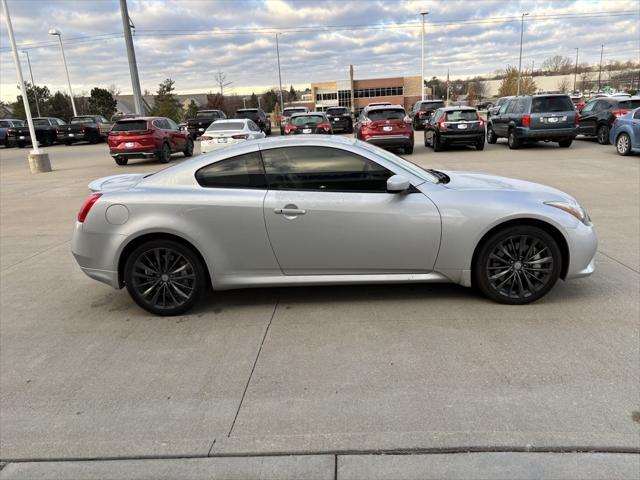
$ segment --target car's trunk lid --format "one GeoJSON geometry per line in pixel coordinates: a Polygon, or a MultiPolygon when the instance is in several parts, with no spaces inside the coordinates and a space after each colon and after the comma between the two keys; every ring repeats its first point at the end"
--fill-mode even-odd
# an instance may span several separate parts
{"type": "Polygon", "coordinates": [[[139,183],[147,174],[139,173],[134,174],[123,174],[115,175],[99,178],[89,183],[88,187],[93,192],[104,192],[130,189],[139,183]]]}

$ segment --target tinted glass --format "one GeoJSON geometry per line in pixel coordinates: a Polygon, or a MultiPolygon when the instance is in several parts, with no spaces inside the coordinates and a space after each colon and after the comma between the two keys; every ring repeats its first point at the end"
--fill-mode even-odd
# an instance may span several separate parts
{"type": "Polygon", "coordinates": [[[34,119],[33,122],[34,126],[50,126],[50,124],[49,120],[45,119],[34,119]]]}
{"type": "Polygon", "coordinates": [[[552,97],[536,97],[532,99],[531,113],[558,112],[573,111],[574,107],[573,104],[568,96],[554,96],[552,97]]]}
{"type": "Polygon", "coordinates": [[[112,132],[121,132],[138,131],[142,131],[147,130],[147,120],[131,120],[129,121],[120,121],[116,122],[112,128],[112,132]]]}
{"type": "Polygon", "coordinates": [[[0,127],[6,128],[8,127],[12,127],[11,122],[4,120],[0,120],[0,127]]]}
{"type": "Polygon", "coordinates": [[[304,113],[308,110],[305,108],[285,108],[283,114],[283,115],[288,116],[292,115],[294,113],[304,113]]]}
{"type": "Polygon", "coordinates": [[[292,117],[290,123],[295,126],[316,125],[324,122],[324,118],[322,115],[302,115],[298,116],[292,117]]]}
{"type": "Polygon", "coordinates": [[[435,110],[435,109],[445,107],[444,102],[426,102],[420,104],[420,111],[435,110]]]}
{"type": "Polygon", "coordinates": [[[515,104],[514,109],[514,113],[525,113],[527,105],[527,100],[523,98],[519,98],[515,104]]]}
{"type": "Polygon", "coordinates": [[[207,131],[214,131],[237,130],[244,130],[244,122],[220,122],[222,123],[213,122],[207,129],[207,131]]]}
{"type": "Polygon", "coordinates": [[[378,164],[358,155],[343,150],[326,147],[289,147],[261,151],[269,184],[269,188],[287,190],[308,190],[354,192],[386,192],[386,180],[394,174],[378,164]]]}
{"type": "Polygon", "coordinates": [[[71,119],[70,123],[73,124],[91,123],[95,123],[95,118],[93,117],[75,117],[71,119]]]}
{"type": "Polygon", "coordinates": [[[403,109],[378,109],[369,111],[367,115],[369,119],[373,121],[382,120],[401,120],[405,117],[405,113],[403,109]]]}
{"type": "Polygon", "coordinates": [[[173,120],[169,119],[166,119],[164,120],[166,127],[172,130],[179,130],[178,126],[173,120]]]}
{"type": "Polygon", "coordinates": [[[635,108],[640,107],[640,99],[637,100],[633,99],[635,100],[630,100],[620,101],[618,104],[618,108],[621,109],[626,109],[630,110],[635,108]]]}
{"type": "Polygon", "coordinates": [[[258,120],[258,112],[256,111],[238,111],[236,114],[236,118],[246,118],[254,120],[258,120]]]}
{"type": "Polygon", "coordinates": [[[196,113],[196,117],[197,119],[206,118],[218,117],[218,112],[216,111],[212,112],[198,112],[196,113]]]}
{"type": "Polygon", "coordinates": [[[638,110],[634,113],[633,118],[636,119],[640,119],[640,110],[638,110]]]}
{"type": "Polygon", "coordinates": [[[446,113],[446,120],[450,122],[454,122],[463,120],[466,121],[474,121],[478,120],[476,111],[464,110],[459,111],[450,111],[446,113]]]}
{"type": "Polygon", "coordinates": [[[329,115],[338,115],[347,114],[348,112],[349,111],[345,108],[328,108],[325,112],[329,115]]]}
{"type": "Polygon", "coordinates": [[[201,186],[209,188],[243,188],[262,189],[266,188],[265,176],[262,167],[260,154],[257,152],[241,155],[217,162],[204,167],[198,170],[195,175],[197,181],[201,186]]]}

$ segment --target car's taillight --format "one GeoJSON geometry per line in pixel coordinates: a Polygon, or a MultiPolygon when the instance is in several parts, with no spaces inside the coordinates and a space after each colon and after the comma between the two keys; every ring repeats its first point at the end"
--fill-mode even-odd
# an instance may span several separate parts
{"type": "Polygon", "coordinates": [[[524,127],[528,127],[530,126],[530,122],[531,120],[530,115],[526,114],[522,116],[522,123],[524,127]]]}
{"type": "Polygon", "coordinates": [[[427,112],[420,111],[417,113],[419,117],[421,117],[427,112]]]}
{"type": "Polygon", "coordinates": [[[77,220],[80,224],[84,222],[89,212],[93,206],[102,195],[101,193],[94,193],[87,197],[87,198],[83,203],[78,213],[77,220]]]}
{"type": "Polygon", "coordinates": [[[239,134],[235,135],[231,135],[233,136],[230,138],[237,139],[241,139],[245,140],[248,139],[249,135],[247,134],[239,134]]]}
{"type": "Polygon", "coordinates": [[[479,123],[479,127],[482,128],[484,127],[484,120],[478,115],[477,114],[477,119],[479,123]]]}
{"type": "Polygon", "coordinates": [[[441,120],[438,125],[440,130],[442,131],[446,131],[447,129],[446,123],[445,120],[441,120]]]}
{"type": "Polygon", "coordinates": [[[616,116],[617,117],[625,115],[630,111],[625,109],[624,109],[620,109],[612,112],[612,114],[616,116]]]}
{"type": "Polygon", "coordinates": [[[287,125],[285,128],[285,133],[290,133],[298,129],[297,128],[297,127],[293,125],[287,125]]]}
{"type": "Polygon", "coordinates": [[[331,128],[329,124],[327,123],[322,123],[317,125],[317,128],[322,129],[328,132],[331,128]]]}
{"type": "Polygon", "coordinates": [[[577,126],[579,124],[580,120],[580,114],[577,112],[576,111],[575,118],[575,125],[577,126]]]}
{"type": "Polygon", "coordinates": [[[361,125],[365,126],[369,126],[372,122],[369,118],[365,118],[361,121],[361,125]]]}
{"type": "Polygon", "coordinates": [[[403,120],[406,124],[411,124],[412,122],[411,118],[407,115],[406,115],[403,120]]]}
{"type": "Polygon", "coordinates": [[[200,137],[200,139],[206,141],[211,140],[214,138],[210,136],[206,136],[204,135],[200,137]]]}

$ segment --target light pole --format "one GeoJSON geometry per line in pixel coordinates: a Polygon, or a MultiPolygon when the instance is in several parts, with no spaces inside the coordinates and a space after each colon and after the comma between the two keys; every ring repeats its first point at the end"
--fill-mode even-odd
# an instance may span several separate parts
{"type": "Polygon", "coordinates": [[[599,67],[598,84],[598,92],[602,91],[601,90],[601,74],[602,70],[603,50],[604,46],[602,43],[601,48],[600,63],[599,67]]]}
{"type": "Polygon", "coordinates": [[[59,40],[63,62],[65,68],[68,84],[72,107],[74,116],[77,116],[77,113],[75,105],[74,98],[71,85],[70,78],[63,46],[62,39],[62,34],[60,30],[56,28],[51,28],[48,33],[53,36],[57,36],[59,40]]]}
{"type": "Polygon", "coordinates": [[[522,14],[521,19],[521,36],[520,43],[519,66],[518,70],[517,89],[517,96],[521,95],[520,94],[521,69],[522,59],[523,40],[524,24],[524,17],[530,15],[528,14],[530,13],[526,12],[522,14]]]}
{"type": "Polygon", "coordinates": [[[39,108],[39,104],[36,90],[31,66],[30,61],[29,54],[27,50],[23,50],[24,55],[25,54],[27,58],[30,75],[32,88],[33,88],[33,92],[38,116],[39,118],[41,116],[39,108]]]}
{"type": "Polygon", "coordinates": [[[574,83],[573,90],[574,94],[576,92],[577,78],[578,62],[578,58],[579,48],[575,48],[576,52],[575,68],[574,73],[574,83]]]}
{"type": "Polygon", "coordinates": [[[278,68],[279,82],[280,104],[281,110],[281,114],[283,114],[284,103],[283,98],[282,84],[281,75],[280,61],[279,50],[279,44],[278,37],[281,33],[276,33],[276,42],[277,58],[278,68]]]}
{"type": "Polygon", "coordinates": [[[425,45],[424,41],[425,35],[425,17],[430,13],[427,11],[420,13],[422,20],[421,48],[421,100],[425,100],[425,67],[424,63],[425,45]]]}
{"type": "Polygon", "coordinates": [[[132,37],[131,30],[135,28],[129,16],[127,4],[126,0],[120,0],[120,6],[123,25],[124,36],[130,72],[134,102],[134,109],[136,114],[141,116],[145,114],[145,109],[141,89],[134,47],[132,37]]]}

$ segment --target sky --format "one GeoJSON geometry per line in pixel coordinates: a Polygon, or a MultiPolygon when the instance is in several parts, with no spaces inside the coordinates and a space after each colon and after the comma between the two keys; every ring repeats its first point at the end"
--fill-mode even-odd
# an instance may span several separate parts
{"type": "MultiPolygon", "coordinates": [[[[291,84],[303,90],[312,82],[347,79],[349,63],[354,65],[355,79],[420,75],[421,43],[420,12],[427,11],[425,42],[425,75],[457,78],[490,73],[518,63],[521,13],[528,12],[524,31],[523,66],[539,65],[548,57],[559,54],[575,59],[575,47],[579,47],[580,62],[599,63],[601,43],[605,45],[603,64],[616,60],[640,60],[640,0],[325,0],[216,0],[128,0],[129,15],[135,26],[134,41],[142,90],[156,91],[158,83],[168,77],[175,80],[177,93],[217,91],[214,75],[221,70],[232,84],[225,92],[244,94],[262,91],[278,84],[275,37],[278,31],[283,89],[291,84]]],[[[29,52],[35,83],[56,90],[68,90],[57,38],[48,35],[49,28],[61,29],[74,94],[88,93],[92,87],[115,85],[123,93],[132,93],[118,0],[7,0],[18,48],[29,52]]],[[[0,47],[0,100],[15,101],[17,77],[10,48],[5,20],[1,14],[0,47]]],[[[20,54],[26,81],[29,77],[25,54],[20,54]]]]}

